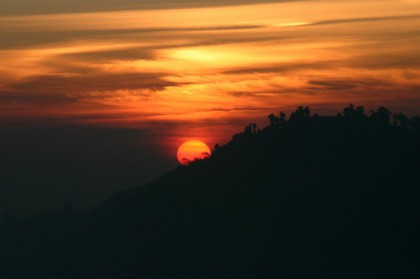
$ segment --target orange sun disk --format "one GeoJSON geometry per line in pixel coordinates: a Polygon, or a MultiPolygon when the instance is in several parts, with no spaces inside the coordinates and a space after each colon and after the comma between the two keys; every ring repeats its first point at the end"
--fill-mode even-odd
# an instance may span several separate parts
{"type": "Polygon", "coordinates": [[[208,158],[211,154],[210,148],[204,143],[202,141],[196,140],[191,140],[183,143],[178,149],[177,154],[177,158],[180,163],[184,165],[187,165],[193,161],[208,158]]]}

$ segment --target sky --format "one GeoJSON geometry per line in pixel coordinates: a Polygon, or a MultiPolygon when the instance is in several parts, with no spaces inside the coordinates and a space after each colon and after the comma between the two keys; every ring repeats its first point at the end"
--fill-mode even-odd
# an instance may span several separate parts
{"type": "Polygon", "coordinates": [[[420,112],[420,0],[345,1],[314,0],[302,1],[230,1],[186,0],[182,1],[110,0],[106,1],[0,0],[0,166],[5,174],[0,179],[0,213],[7,211],[27,213],[44,208],[57,207],[67,202],[86,207],[99,202],[117,190],[151,181],[177,165],[176,149],[185,140],[200,139],[212,147],[217,143],[222,144],[249,122],[267,125],[266,116],[272,112],[284,111],[290,113],[297,105],[309,105],[314,113],[335,114],[350,102],[371,109],[383,105],[397,113],[402,112],[412,116],[420,112]]]}

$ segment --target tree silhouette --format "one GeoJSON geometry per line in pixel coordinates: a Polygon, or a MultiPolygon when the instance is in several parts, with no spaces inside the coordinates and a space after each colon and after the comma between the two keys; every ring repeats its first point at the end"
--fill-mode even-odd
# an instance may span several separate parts
{"type": "Polygon", "coordinates": [[[349,104],[349,106],[344,108],[343,111],[343,117],[351,121],[357,121],[366,120],[367,118],[367,117],[364,112],[364,108],[363,106],[359,106],[355,107],[353,104],[349,104]]]}
{"type": "Polygon", "coordinates": [[[420,117],[418,116],[414,117],[410,120],[410,125],[412,128],[413,129],[417,131],[420,131],[420,117]]]}
{"type": "MultiPolygon", "coordinates": [[[[420,177],[418,171],[420,167],[420,117],[413,117],[407,125],[407,117],[396,116],[399,127],[384,124],[389,123],[390,111],[380,107],[365,123],[354,119],[366,119],[362,108],[349,105],[339,117],[320,116],[310,117],[309,107],[299,107],[285,124],[275,124],[258,131],[255,123],[248,124],[243,132],[234,136],[234,140],[222,146],[216,144],[212,156],[205,160],[182,160],[188,166],[180,166],[164,175],[155,182],[119,191],[98,206],[86,212],[66,209],[40,212],[25,218],[5,217],[0,223],[0,278],[294,278],[418,278],[418,258],[414,254],[420,233],[419,218],[420,177]]],[[[211,155],[203,152],[203,159],[211,155]]]]}
{"type": "Polygon", "coordinates": [[[270,125],[273,126],[278,125],[280,122],[280,118],[276,116],[272,113],[271,114],[267,116],[270,122],[270,125]]]}
{"type": "Polygon", "coordinates": [[[205,159],[210,157],[210,154],[207,152],[202,152],[201,155],[202,159],[205,159]]]}
{"type": "Polygon", "coordinates": [[[401,113],[397,114],[396,113],[393,117],[396,124],[403,128],[407,128],[410,124],[410,119],[405,115],[401,113]]]}
{"type": "Polygon", "coordinates": [[[348,105],[350,106],[344,108],[343,111],[343,113],[344,117],[349,118],[353,118],[356,113],[356,111],[353,104],[348,105]]]}
{"type": "Polygon", "coordinates": [[[181,161],[183,165],[187,165],[191,163],[191,160],[188,159],[184,157],[184,158],[181,159],[181,161]]]}
{"type": "Polygon", "coordinates": [[[257,132],[257,124],[255,123],[250,123],[245,127],[244,132],[245,135],[249,135],[256,134],[257,132]]]}
{"type": "Polygon", "coordinates": [[[310,117],[310,111],[309,107],[299,106],[295,111],[291,113],[290,117],[290,121],[295,121],[307,119],[310,117]]]}
{"type": "Polygon", "coordinates": [[[390,125],[390,118],[392,114],[392,112],[386,108],[381,106],[381,107],[378,108],[377,111],[372,111],[369,119],[374,122],[381,125],[390,125]]]}
{"type": "Polygon", "coordinates": [[[282,123],[286,122],[286,113],[282,112],[280,112],[279,115],[279,119],[280,123],[282,123]]]}
{"type": "Polygon", "coordinates": [[[257,132],[257,124],[256,123],[252,123],[251,125],[253,134],[256,134],[257,132]]]}
{"type": "Polygon", "coordinates": [[[247,135],[251,135],[252,133],[252,124],[248,124],[245,128],[244,130],[244,134],[247,135]]]}
{"type": "Polygon", "coordinates": [[[280,112],[279,115],[279,117],[275,115],[272,112],[271,114],[267,116],[269,120],[271,126],[275,126],[280,124],[286,122],[286,114],[284,112],[280,112]]]}

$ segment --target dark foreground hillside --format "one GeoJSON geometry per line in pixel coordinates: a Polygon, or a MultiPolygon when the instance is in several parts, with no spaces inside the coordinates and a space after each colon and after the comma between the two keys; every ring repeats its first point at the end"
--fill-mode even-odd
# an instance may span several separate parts
{"type": "Polygon", "coordinates": [[[376,278],[415,278],[419,274],[420,200],[420,137],[417,117],[411,120],[402,115],[395,117],[396,125],[390,125],[392,115],[383,108],[367,117],[361,108],[350,107],[337,117],[310,116],[309,110],[300,107],[287,122],[283,116],[269,115],[271,125],[260,131],[252,124],[226,145],[216,148],[212,157],[175,170],[165,175],[157,182],[117,193],[99,207],[88,212],[78,212],[70,209],[40,213],[26,219],[4,218],[1,228],[0,251],[0,278],[376,278]]]}

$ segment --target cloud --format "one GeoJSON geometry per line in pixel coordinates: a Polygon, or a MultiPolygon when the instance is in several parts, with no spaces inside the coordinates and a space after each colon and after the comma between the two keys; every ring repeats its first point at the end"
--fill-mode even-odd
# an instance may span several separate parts
{"type": "Polygon", "coordinates": [[[177,85],[173,82],[162,79],[162,75],[155,73],[135,73],[113,74],[84,72],[83,74],[71,76],[50,75],[38,76],[10,85],[7,90],[0,90],[0,106],[3,116],[13,114],[19,114],[19,109],[26,111],[25,113],[32,113],[37,110],[52,114],[56,113],[59,114],[65,113],[65,109],[75,112],[89,108],[95,108],[95,110],[100,110],[106,108],[116,108],[130,104],[134,105],[146,99],[156,91],[161,90],[167,86],[173,86],[177,85]]]}
{"type": "Polygon", "coordinates": [[[269,73],[284,74],[289,73],[293,71],[300,70],[321,70],[330,69],[336,67],[340,64],[341,60],[337,59],[338,60],[330,60],[322,61],[322,64],[318,61],[296,61],[289,63],[277,63],[279,64],[274,63],[269,66],[257,66],[241,67],[231,70],[224,71],[223,74],[229,74],[233,75],[242,74],[260,74],[269,73]]]}
{"type": "MultiPolygon", "coordinates": [[[[417,86],[412,80],[384,75],[384,71],[390,73],[396,69],[416,70],[420,56],[414,51],[419,39],[415,15],[404,15],[386,16],[389,6],[383,7],[382,16],[369,12],[356,13],[362,2],[346,3],[354,9],[344,12],[341,5],[314,1],[307,3],[185,10],[108,12],[104,13],[60,14],[3,18],[17,24],[9,30],[3,25],[1,35],[5,42],[4,51],[0,51],[5,66],[1,66],[3,91],[0,101],[6,104],[35,106],[52,105],[85,105],[93,112],[103,113],[104,108],[110,109],[105,113],[116,113],[110,108],[132,110],[152,121],[165,119],[184,121],[188,118],[225,117],[235,113],[235,107],[248,107],[257,110],[276,106],[286,102],[308,101],[307,94],[322,101],[327,93],[337,98],[347,91],[370,95],[370,89],[389,86],[395,89],[417,86]],[[319,14],[307,13],[313,4],[324,9],[319,14]],[[295,22],[313,22],[312,25],[294,26],[295,22]],[[373,75],[378,75],[375,85],[368,82],[373,75]],[[344,22],[355,28],[337,28],[344,22]],[[358,22],[377,22],[359,27],[358,22]],[[373,71],[366,76],[361,75],[367,68],[373,71]],[[331,7],[339,12],[326,14],[331,7]]],[[[413,70],[411,75],[417,76],[413,70]]]]}
{"type": "Polygon", "coordinates": [[[315,90],[322,90],[324,89],[337,91],[344,90],[351,90],[356,88],[359,86],[359,82],[355,81],[347,80],[312,80],[308,82],[310,83],[308,84],[313,85],[315,90]]]}
{"type": "Polygon", "coordinates": [[[16,92],[26,92],[33,91],[35,88],[42,91],[56,94],[63,93],[79,93],[96,91],[124,89],[146,89],[161,90],[163,87],[177,85],[173,82],[167,81],[162,79],[162,74],[154,73],[126,73],[120,74],[116,73],[112,74],[102,73],[83,72],[78,75],[63,76],[57,75],[38,76],[28,81],[13,84],[10,89],[16,92]]]}
{"type": "Polygon", "coordinates": [[[2,0],[0,12],[0,15],[42,14],[55,13],[70,13],[81,12],[104,11],[124,10],[145,9],[166,9],[189,8],[201,7],[218,6],[242,5],[247,4],[275,3],[288,2],[295,2],[300,0],[158,0],[154,1],[144,0],[109,0],[105,1],[101,0],[95,0],[85,1],[79,0],[67,1],[39,0],[35,1],[31,0],[2,0]]]}
{"type": "Polygon", "coordinates": [[[307,25],[322,25],[343,24],[348,23],[369,22],[383,21],[398,20],[407,20],[420,19],[420,15],[404,15],[400,16],[394,16],[374,17],[367,17],[355,18],[337,19],[314,22],[307,25]]]}

